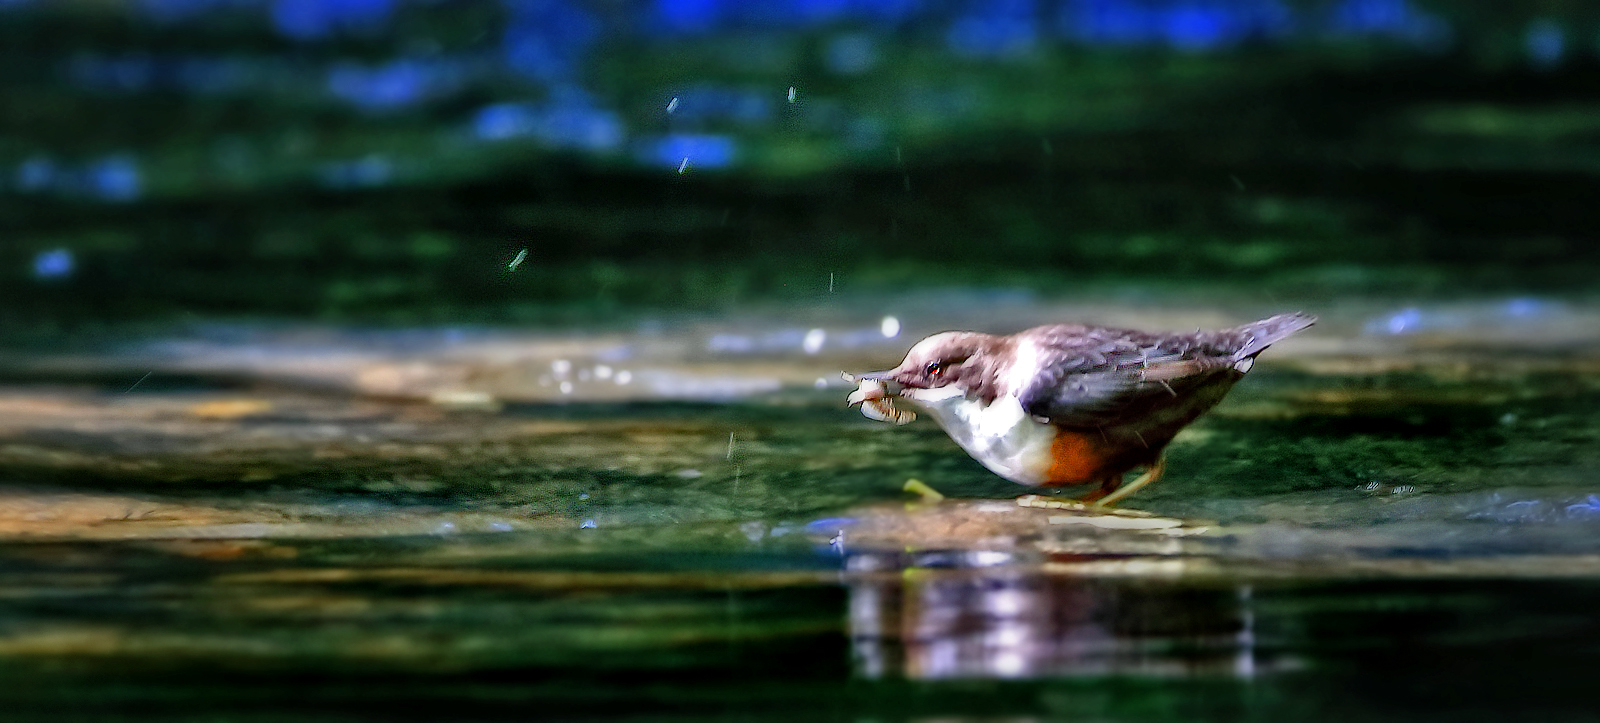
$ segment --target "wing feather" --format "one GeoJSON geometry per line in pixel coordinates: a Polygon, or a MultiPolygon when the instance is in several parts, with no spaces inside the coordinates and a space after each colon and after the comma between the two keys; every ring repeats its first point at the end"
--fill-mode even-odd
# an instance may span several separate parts
{"type": "Polygon", "coordinates": [[[1315,323],[1315,317],[1305,313],[1284,314],[1230,329],[1188,334],[1154,334],[1140,331],[1073,325],[1041,326],[1023,332],[1017,336],[1034,346],[1042,370],[1017,394],[1024,410],[1033,416],[1064,427],[1104,427],[1145,416],[1163,402],[1216,380],[1218,375],[1241,376],[1250,366],[1241,364],[1274,343],[1315,323]]]}
{"type": "Polygon", "coordinates": [[[1070,327],[1041,327],[1029,332],[1030,340],[1038,347],[1041,372],[1018,395],[1023,408],[1031,415],[1057,425],[1072,427],[1104,427],[1148,414],[1152,407],[1207,380],[1211,375],[1228,369],[1227,357],[1211,354],[1193,339],[1180,336],[1163,336],[1123,330],[1070,327]]]}

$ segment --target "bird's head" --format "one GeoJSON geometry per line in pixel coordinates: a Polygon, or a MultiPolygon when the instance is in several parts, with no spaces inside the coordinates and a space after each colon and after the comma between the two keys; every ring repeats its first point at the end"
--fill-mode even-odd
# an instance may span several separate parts
{"type": "Polygon", "coordinates": [[[908,352],[902,363],[893,369],[850,377],[853,381],[865,380],[884,383],[891,393],[898,393],[903,389],[936,389],[961,382],[970,370],[969,361],[993,337],[969,332],[944,332],[926,338],[914,345],[908,352]]]}

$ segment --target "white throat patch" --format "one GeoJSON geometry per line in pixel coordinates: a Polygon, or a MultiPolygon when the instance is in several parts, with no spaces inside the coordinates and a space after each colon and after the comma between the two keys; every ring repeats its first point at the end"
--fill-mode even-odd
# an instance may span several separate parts
{"type": "Polygon", "coordinates": [[[1050,460],[1050,447],[1054,439],[1054,429],[1037,422],[1023,410],[1017,398],[1009,394],[1002,395],[993,404],[985,405],[980,400],[968,397],[959,386],[949,385],[930,389],[907,389],[901,394],[920,406],[970,455],[996,474],[1018,483],[1034,486],[1044,483],[1050,460]]]}

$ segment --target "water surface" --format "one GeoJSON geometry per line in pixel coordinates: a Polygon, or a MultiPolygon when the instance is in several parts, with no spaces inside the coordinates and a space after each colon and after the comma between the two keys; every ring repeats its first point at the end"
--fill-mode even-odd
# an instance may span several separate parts
{"type": "MultiPolygon", "coordinates": [[[[1344,719],[1502,719],[1509,715],[1575,720],[1591,710],[1582,687],[1599,642],[1591,612],[1600,600],[1600,470],[1591,306],[1581,299],[1331,305],[1311,333],[1273,349],[1222,406],[1173,443],[1168,478],[1129,501],[1144,525],[1087,525],[1075,511],[1016,507],[1017,488],[983,471],[931,424],[883,425],[845,407],[838,371],[888,367],[914,338],[947,324],[1001,330],[987,314],[953,315],[911,298],[826,312],[770,310],[718,319],[647,319],[597,332],[473,328],[375,331],[226,323],[7,355],[0,404],[0,677],[18,718],[389,719],[434,704],[483,720],[540,717],[668,719],[1344,719]],[[913,476],[955,499],[920,504],[899,490],[913,476]]],[[[1235,323],[1275,310],[1229,305],[1116,307],[1000,300],[1007,324],[1086,318],[1162,329],[1235,323]]]]}

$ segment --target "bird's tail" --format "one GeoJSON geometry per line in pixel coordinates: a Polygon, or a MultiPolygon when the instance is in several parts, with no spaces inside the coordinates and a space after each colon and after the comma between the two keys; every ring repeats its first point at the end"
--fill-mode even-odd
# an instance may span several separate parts
{"type": "Polygon", "coordinates": [[[1239,360],[1247,359],[1259,354],[1269,346],[1314,324],[1318,318],[1312,315],[1298,312],[1274,316],[1270,318],[1244,325],[1234,330],[1246,338],[1246,342],[1234,355],[1234,359],[1239,360]]]}

